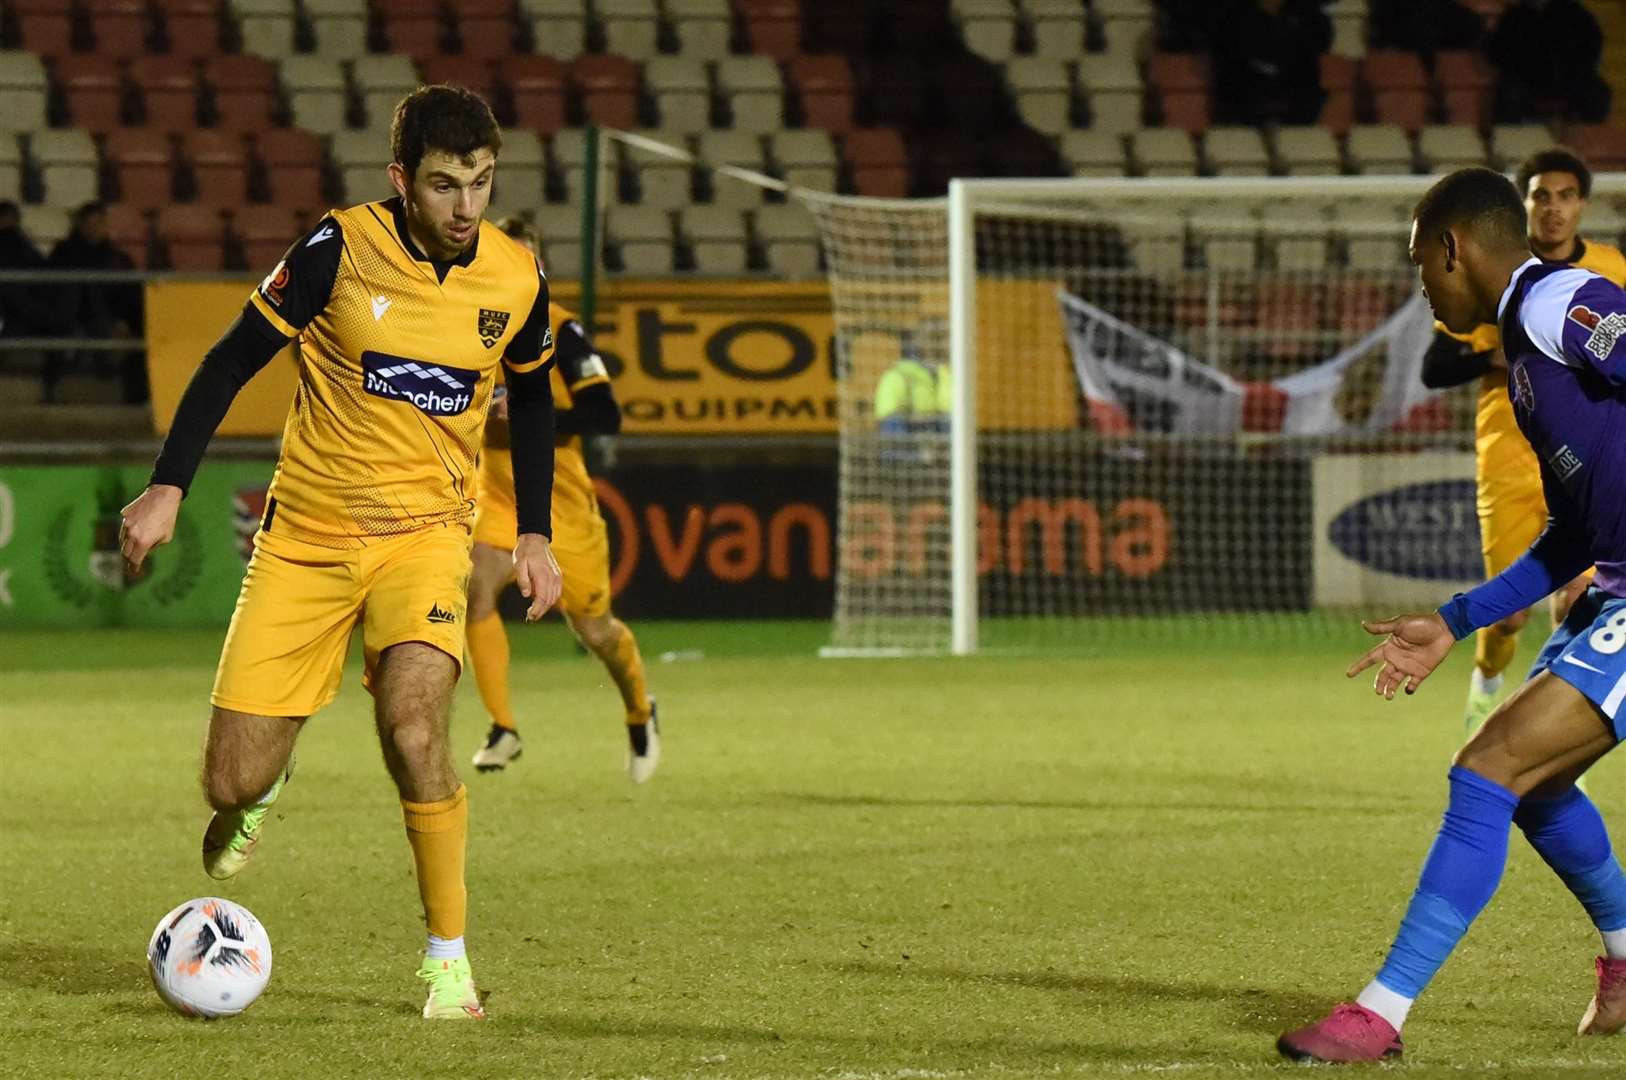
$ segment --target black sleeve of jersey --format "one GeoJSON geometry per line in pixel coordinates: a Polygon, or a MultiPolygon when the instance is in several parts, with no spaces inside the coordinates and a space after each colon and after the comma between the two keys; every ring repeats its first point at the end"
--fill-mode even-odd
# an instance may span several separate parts
{"type": "Polygon", "coordinates": [[[330,299],[344,248],[344,240],[340,224],[330,217],[324,217],[311,232],[296,240],[256,290],[262,301],[294,332],[302,330],[322,311],[330,299]]]}
{"type": "Polygon", "coordinates": [[[509,396],[509,422],[517,515],[519,533],[538,533],[551,539],[551,501],[554,464],[555,410],[549,372],[546,365],[521,374],[510,371],[506,376],[509,396]]]}
{"type": "Polygon", "coordinates": [[[556,410],[555,434],[561,439],[582,435],[614,435],[620,432],[621,412],[608,382],[597,382],[571,394],[571,408],[556,410]]]}
{"type": "Polygon", "coordinates": [[[216,344],[210,349],[189,382],[178,405],[169,432],[155,464],[149,483],[178,486],[185,493],[190,485],[209,442],[242,386],[280,351],[289,341],[250,303],[216,344]]]}
{"type": "Polygon", "coordinates": [[[1493,352],[1475,352],[1468,343],[1456,339],[1443,332],[1437,331],[1424,357],[1421,379],[1424,386],[1433,389],[1444,389],[1465,384],[1486,374],[1491,370],[1493,352]]]}
{"type": "Polygon", "coordinates": [[[558,368],[567,388],[587,377],[605,372],[592,370],[596,354],[587,336],[585,328],[578,320],[568,319],[554,330],[554,363],[558,368]]]}
{"type": "Polygon", "coordinates": [[[533,363],[545,355],[553,346],[553,338],[549,325],[549,291],[546,279],[538,269],[539,286],[531,309],[527,314],[526,319],[505,350],[505,358],[510,364],[522,366],[533,363]]]}

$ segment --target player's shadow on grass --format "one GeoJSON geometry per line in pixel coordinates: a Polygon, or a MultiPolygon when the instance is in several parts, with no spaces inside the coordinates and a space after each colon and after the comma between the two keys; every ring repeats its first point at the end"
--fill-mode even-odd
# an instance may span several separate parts
{"type": "Polygon", "coordinates": [[[596,1017],[574,1012],[536,1015],[500,1014],[508,1030],[527,1029],[544,1038],[663,1040],[692,1042],[713,1047],[734,1046],[763,1047],[788,1046],[829,1048],[829,1052],[850,1053],[855,1049],[892,1051],[914,1049],[954,1050],[963,1053],[993,1053],[1005,1057],[1049,1062],[1054,1058],[1075,1063],[1138,1062],[1144,1059],[1149,1049],[1120,1041],[1092,1042],[1068,1039],[1035,1039],[1021,1036],[959,1038],[941,1033],[856,1032],[800,1029],[793,1022],[782,1028],[739,1023],[696,1023],[645,1017],[634,1019],[596,1017]]]}
{"type": "Polygon", "coordinates": [[[1165,1003],[1213,1003],[1232,1011],[1232,1022],[1238,1029],[1273,1034],[1321,1014],[1328,1004],[1324,996],[1258,987],[1239,987],[1187,982],[1163,982],[1128,976],[1114,977],[1053,971],[998,972],[908,963],[846,962],[825,965],[828,969],[848,975],[888,976],[906,979],[994,984],[1088,996],[1092,1004],[1121,1007],[1139,1014],[1143,1008],[1165,1003]]]}
{"type": "Polygon", "coordinates": [[[1107,811],[1122,810],[1143,813],[1228,813],[1259,814],[1353,812],[1365,815],[1400,815],[1414,812],[1379,803],[1356,801],[1287,802],[1262,804],[1216,801],[1189,801],[1153,802],[1142,799],[1033,800],[990,798],[940,798],[826,794],[807,792],[784,792],[779,796],[786,801],[817,806],[844,807],[929,807],[975,809],[1014,809],[1107,811]]]}
{"type": "Polygon", "coordinates": [[[8,980],[38,991],[54,994],[84,995],[129,991],[151,985],[144,961],[132,959],[127,950],[67,943],[37,942],[0,942],[0,971],[6,972],[8,980]]]}

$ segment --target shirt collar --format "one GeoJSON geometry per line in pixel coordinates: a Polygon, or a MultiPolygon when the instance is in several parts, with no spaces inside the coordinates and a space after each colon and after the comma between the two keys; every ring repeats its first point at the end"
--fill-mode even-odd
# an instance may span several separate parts
{"type": "Polygon", "coordinates": [[[1514,288],[1523,273],[1531,267],[1545,265],[1539,258],[1532,256],[1513,271],[1509,282],[1500,299],[1497,306],[1497,317],[1499,321],[1511,297],[1514,288]]]}
{"type": "Polygon", "coordinates": [[[477,253],[479,238],[478,226],[469,245],[455,260],[434,260],[424,254],[412,240],[405,216],[403,200],[398,195],[385,201],[392,215],[398,236],[407,252],[415,261],[427,263],[435,270],[438,278],[443,280],[453,265],[466,268],[471,265],[477,253]]]}

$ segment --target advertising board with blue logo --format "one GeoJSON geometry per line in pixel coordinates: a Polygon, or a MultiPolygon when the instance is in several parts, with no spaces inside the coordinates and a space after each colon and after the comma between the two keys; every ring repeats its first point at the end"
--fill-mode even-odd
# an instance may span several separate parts
{"type": "Polygon", "coordinates": [[[1479,529],[1475,506],[1474,459],[1471,453],[1437,452],[1412,454],[1329,455],[1315,459],[1313,475],[1315,538],[1314,565],[1315,599],[1317,606],[1359,606],[1432,607],[1484,579],[1479,529]]]}

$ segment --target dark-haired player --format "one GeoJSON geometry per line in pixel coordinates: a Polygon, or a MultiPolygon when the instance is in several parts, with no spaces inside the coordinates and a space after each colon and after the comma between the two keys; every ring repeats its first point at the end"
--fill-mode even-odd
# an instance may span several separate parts
{"type": "Polygon", "coordinates": [[[536,619],[559,597],[561,579],[549,546],[553,437],[547,286],[531,253],[483,221],[502,137],[486,103],[465,89],[429,85],[405,97],[393,115],[390,175],[396,197],[332,212],[292,246],[201,364],[184,394],[147,490],[123,510],[122,553],[133,567],[172,536],[179,505],[211,437],[240,387],[292,339],[298,340],[299,385],[284,429],[283,448],[216,676],[202,778],[214,814],[203,838],[203,862],[212,878],[229,879],[245,865],[290,771],[294,744],[305,720],[336,696],[350,636],[359,627],[384,761],[398,788],[429,935],[419,975],[430,984],[425,1018],[483,1018],[465,949],[467,803],[448,751],[449,706],[464,649],[464,614],[480,445],[499,365],[508,384],[519,536],[513,550],[514,569],[536,619]]]}
{"type": "MultiPolygon", "coordinates": [[[[1507,371],[1496,326],[1488,322],[1465,334],[1453,333],[1436,322],[1436,336],[1424,360],[1423,382],[1433,388],[1457,386],[1479,377],[1481,381],[1476,414],[1476,503],[1486,575],[1491,577],[1505,569],[1537,536],[1547,515],[1536,458],[1517,428],[1507,389],[1507,371]]],[[[1584,160],[1560,146],[1534,153],[1521,164],[1514,179],[1527,211],[1529,247],[1545,262],[1578,266],[1626,286],[1626,257],[1614,246],[1583,240],[1578,231],[1591,189],[1592,175],[1584,160]]],[[[1489,717],[1503,686],[1503,673],[1513,660],[1519,634],[1530,614],[1523,610],[1476,633],[1475,664],[1465,711],[1465,730],[1470,734],[1489,717]]],[[[1587,582],[1584,575],[1553,595],[1552,616],[1554,627],[1587,582]]]]}
{"type": "Polygon", "coordinates": [[[1497,709],[1454,758],[1444,818],[1392,947],[1380,971],[1352,1004],[1339,1005],[1327,1018],[1278,1039],[1279,1051],[1296,1059],[1347,1063],[1399,1055],[1399,1031],[1412,1005],[1495,892],[1505,867],[1510,826],[1516,825],[1584,907],[1603,938],[1595,995],[1579,1023],[1583,1034],[1611,1034],[1626,1026],[1626,880],[1597,810],[1574,781],[1617,744],[1626,721],[1626,446],[1619,434],[1626,422],[1626,292],[1602,276],[1530,256],[1522,196],[1503,176],[1485,168],[1450,173],[1427,192],[1415,210],[1409,251],[1436,317],[1456,333],[1496,320],[1509,371],[1509,391],[1519,429],[1534,449],[1546,495],[1549,523],[1525,554],[1493,579],[1425,614],[1409,614],[1365,626],[1385,638],[1348,668],[1349,676],[1376,665],[1375,691],[1390,700],[1399,688],[1411,693],[1441,663],[1455,642],[1534,603],[1595,565],[1597,576],[1547,643],[1526,686],[1497,709]]]}

